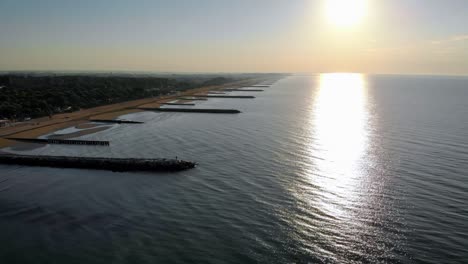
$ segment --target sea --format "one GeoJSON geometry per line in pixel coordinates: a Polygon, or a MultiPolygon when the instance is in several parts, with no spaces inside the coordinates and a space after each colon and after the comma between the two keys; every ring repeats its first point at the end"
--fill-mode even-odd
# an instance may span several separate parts
{"type": "MultiPolygon", "coordinates": [[[[110,140],[111,146],[37,145],[31,148],[7,148],[2,151],[23,154],[135,158],[176,158],[198,162],[197,168],[175,173],[127,172],[0,165],[0,263],[383,263],[468,263],[468,77],[458,76],[369,75],[345,73],[330,73],[311,75],[291,75],[277,81],[262,92],[229,92],[235,95],[255,95],[254,99],[211,98],[206,101],[196,101],[195,108],[225,108],[241,110],[240,114],[161,113],[151,111],[124,115],[123,119],[146,122],[142,124],[116,124],[103,131],[78,138],[92,140],[110,140]]],[[[74,127],[57,133],[76,132],[74,127]]]]}

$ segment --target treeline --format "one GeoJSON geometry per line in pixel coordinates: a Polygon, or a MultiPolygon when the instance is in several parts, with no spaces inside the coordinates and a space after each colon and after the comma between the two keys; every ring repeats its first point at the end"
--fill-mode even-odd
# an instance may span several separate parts
{"type": "Polygon", "coordinates": [[[33,118],[51,115],[57,113],[70,112],[82,109],[131,100],[168,94],[175,92],[208,85],[220,85],[233,80],[229,78],[219,77],[180,79],[174,78],[152,77],[106,76],[44,76],[22,75],[2,75],[0,79],[0,119],[22,120],[26,118],[33,118]]]}

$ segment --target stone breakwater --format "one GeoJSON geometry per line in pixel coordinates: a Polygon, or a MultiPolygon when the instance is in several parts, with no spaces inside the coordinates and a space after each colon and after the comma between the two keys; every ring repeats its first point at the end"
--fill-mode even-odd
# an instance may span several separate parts
{"type": "Polygon", "coordinates": [[[122,171],[179,171],[194,168],[198,165],[194,162],[175,159],[151,159],[119,158],[84,157],[54,156],[39,156],[27,155],[5,154],[0,154],[0,164],[36,166],[66,168],[91,169],[101,170],[122,171]]]}

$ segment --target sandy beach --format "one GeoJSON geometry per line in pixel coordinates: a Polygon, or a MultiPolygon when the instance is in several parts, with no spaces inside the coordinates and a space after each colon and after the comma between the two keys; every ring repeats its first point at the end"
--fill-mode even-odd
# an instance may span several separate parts
{"type": "MultiPolygon", "coordinates": [[[[146,108],[158,107],[163,103],[175,100],[179,97],[184,96],[189,96],[206,93],[213,90],[220,90],[227,87],[241,87],[254,84],[264,80],[262,79],[249,79],[217,86],[209,86],[192,89],[172,95],[168,95],[151,98],[147,98],[135,100],[114,104],[101,106],[82,110],[70,113],[63,113],[54,115],[50,118],[44,117],[30,120],[26,122],[19,123],[9,127],[0,128],[0,148],[10,147],[18,142],[5,139],[6,137],[35,138],[55,131],[74,126],[82,127],[87,125],[90,119],[113,119],[126,114],[144,111],[135,108],[142,107],[148,107],[146,108]]],[[[98,130],[90,130],[79,135],[94,133],[98,130]]]]}

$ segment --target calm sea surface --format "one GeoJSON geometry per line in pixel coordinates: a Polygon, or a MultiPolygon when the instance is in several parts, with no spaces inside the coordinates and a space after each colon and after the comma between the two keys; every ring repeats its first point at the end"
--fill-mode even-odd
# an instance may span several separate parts
{"type": "Polygon", "coordinates": [[[147,122],[142,125],[116,125],[108,130],[82,137],[86,139],[111,140],[111,147],[50,145],[26,151],[5,149],[10,152],[31,154],[124,157],[176,157],[199,162],[197,169],[171,174],[136,173],[11,166],[0,165],[0,263],[362,263],[468,263],[468,77],[370,76],[354,74],[327,74],[307,76],[291,76],[280,80],[253,99],[213,99],[197,103],[197,107],[235,108],[244,112],[237,115],[226,115],[146,112],[128,115],[122,118],[147,122]]]}

